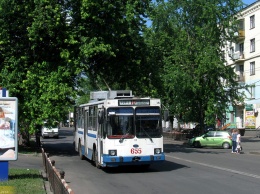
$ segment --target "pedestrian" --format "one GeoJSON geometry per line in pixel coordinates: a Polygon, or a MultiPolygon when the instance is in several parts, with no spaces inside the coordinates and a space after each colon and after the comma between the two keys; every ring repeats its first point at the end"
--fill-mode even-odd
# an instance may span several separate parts
{"type": "Polygon", "coordinates": [[[236,153],[237,145],[237,141],[238,129],[233,129],[231,136],[232,144],[232,153],[236,153]]]}
{"type": "Polygon", "coordinates": [[[238,130],[237,134],[236,145],[237,143],[236,153],[239,154],[240,154],[242,149],[241,144],[241,135],[238,130]]]}

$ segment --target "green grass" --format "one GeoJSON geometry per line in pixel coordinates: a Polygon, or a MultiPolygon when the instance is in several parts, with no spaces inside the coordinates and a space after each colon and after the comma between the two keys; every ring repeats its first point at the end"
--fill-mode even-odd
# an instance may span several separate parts
{"type": "Polygon", "coordinates": [[[42,176],[39,171],[40,170],[32,169],[9,169],[9,176],[8,181],[0,182],[0,193],[4,191],[5,194],[44,194],[46,193],[43,185],[43,180],[42,176]]]}
{"type": "MultiPolygon", "coordinates": [[[[9,168],[8,179],[8,181],[0,182],[0,194],[2,193],[7,194],[44,194],[46,193],[44,187],[42,175],[41,175],[39,170],[33,169],[15,169],[9,168]]],[[[35,140],[30,140],[30,146],[25,146],[19,145],[18,148],[18,153],[21,154],[28,154],[37,155],[41,153],[41,152],[40,148],[37,148],[36,145],[35,140]]]]}

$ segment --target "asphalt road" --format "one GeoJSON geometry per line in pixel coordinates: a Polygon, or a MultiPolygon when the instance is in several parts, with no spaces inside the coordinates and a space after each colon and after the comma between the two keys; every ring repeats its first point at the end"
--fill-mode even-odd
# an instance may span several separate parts
{"type": "MultiPolygon", "coordinates": [[[[99,194],[142,193],[140,194],[162,193],[166,194],[171,193],[182,194],[188,193],[199,194],[203,193],[220,194],[234,193],[239,194],[255,194],[260,192],[260,170],[259,166],[260,162],[260,139],[246,133],[242,138],[243,144],[243,153],[239,155],[237,154],[231,154],[231,150],[206,148],[199,149],[187,147],[183,141],[176,141],[171,138],[165,138],[164,145],[164,150],[166,154],[166,161],[159,165],[153,165],[150,169],[146,170],[130,167],[102,169],[102,170],[95,168],[88,160],[80,160],[72,145],[72,129],[66,128],[61,130],[60,139],[46,139],[42,140],[45,151],[50,153],[50,158],[56,162],[56,168],[65,171],[65,180],[76,194],[99,194]]],[[[18,161],[9,162],[10,168],[30,168],[43,169],[42,160],[41,155],[28,156],[26,155],[18,155],[18,161]]]]}

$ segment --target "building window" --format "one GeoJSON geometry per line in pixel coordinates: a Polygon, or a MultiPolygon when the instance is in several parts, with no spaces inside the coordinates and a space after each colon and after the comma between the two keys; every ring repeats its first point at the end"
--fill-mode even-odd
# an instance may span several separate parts
{"type": "Polygon", "coordinates": [[[251,39],[250,42],[250,52],[255,52],[255,39],[251,39]]]}
{"type": "Polygon", "coordinates": [[[243,73],[244,71],[244,65],[239,65],[239,69],[240,73],[243,73]]]}
{"type": "Polygon", "coordinates": [[[245,81],[244,76],[244,65],[239,65],[239,70],[238,81],[240,82],[244,82],[245,81]]]}
{"type": "Polygon", "coordinates": [[[250,16],[250,29],[255,28],[255,16],[253,15],[254,16],[250,16]]]}
{"type": "Polygon", "coordinates": [[[244,43],[242,43],[240,44],[239,45],[240,58],[242,58],[243,60],[244,57],[243,53],[244,55],[244,43]]]}
{"type": "Polygon", "coordinates": [[[254,99],[255,97],[255,86],[251,86],[251,90],[250,88],[251,92],[250,90],[251,99],[254,99]]]}
{"type": "Polygon", "coordinates": [[[250,75],[255,75],[255,62],[250,62],[250,75]]]}

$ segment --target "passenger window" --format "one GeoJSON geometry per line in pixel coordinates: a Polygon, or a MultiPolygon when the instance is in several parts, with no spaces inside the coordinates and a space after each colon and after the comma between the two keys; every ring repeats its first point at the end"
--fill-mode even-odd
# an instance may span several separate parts
{"type": "Polygon", "coordinates": [[[223,135],[224,134],[220,132],[216,132],[216,137],[222,137],[223,135]]]}
{"type": "Polygon", "coordinates": [[[215,134],[211,131],[207,133],[206,136],[207,137],[213,137],[214,135],[215,134]]]}

